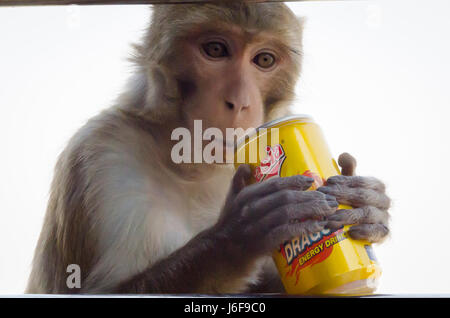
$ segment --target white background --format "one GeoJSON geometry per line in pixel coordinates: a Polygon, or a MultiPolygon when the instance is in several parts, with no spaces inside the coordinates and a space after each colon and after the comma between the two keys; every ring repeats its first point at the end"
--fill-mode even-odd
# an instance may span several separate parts
{"type": "MultiPolygon", "coordinates": [[[[358,174],[375,176],[385,181],[392,200],[392,238],[374,248],[384,271],[378,293],[450,293],[449,253],[450,155],[450,126],[448,122],[450,102],[450,1],[436,1],[391,1],[300,3],[288,4],[298,15],[306,17],[304,71],[298,90],[297,112],[311,114],[322,127],[335,156],[344,151],[350,152],[358,159],[358,174]]],[[[28,275],[33,252],[42,224],[54,164],[58,155],[71,135],[90,117],[110,105],[123,86],[132,69],[126,59],[131,51],[130,43],[138,41],[149,19],[149,9],[144,6],[0,8],[0,294],[23,293],[28,275]]]]}

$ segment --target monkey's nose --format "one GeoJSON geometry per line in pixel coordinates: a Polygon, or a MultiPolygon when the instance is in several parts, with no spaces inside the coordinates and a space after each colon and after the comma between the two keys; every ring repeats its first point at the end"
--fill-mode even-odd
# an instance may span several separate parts
{"type": "Polygon", "coordinates": [[[225,100],[226,106],[229,108],[227,109],[233,110],[234,108],[234,104],[230,102],[226,101],[225,100]]]}
{"type": "Polygon", "coordinates": [[[250,105],[245,105],[243,104],[239,106],[241,107],[236,107],[236,104],[228,101],[225,101],[225,103],[228,109],[232,110],[239,111],[245,108],[248,108],[249,106],[250,105]]]}

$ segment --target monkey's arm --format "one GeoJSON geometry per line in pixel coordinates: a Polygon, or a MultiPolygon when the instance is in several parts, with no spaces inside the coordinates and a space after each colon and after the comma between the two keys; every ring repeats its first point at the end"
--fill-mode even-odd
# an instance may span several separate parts
{"type": "Polygon", "coordinates": [[[160,260],[144,271],[125,280],[118,285],[113,291],[115,293],[225,293],[236,292],[236,287],[245,285],[244,281],[251,270],[252,264],[248,262],[239,262],[235,259],[231,259],[227,253],[226,249],[226,243],[212,233],[213,229],[208,229],[200,233],[185,245],[166,257],[160,260]]]}

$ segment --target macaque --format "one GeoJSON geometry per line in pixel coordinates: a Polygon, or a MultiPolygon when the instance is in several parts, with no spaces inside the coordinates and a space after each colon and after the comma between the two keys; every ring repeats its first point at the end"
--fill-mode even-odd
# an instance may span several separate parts
{"type": "MultiPolygon", "coordinates": [[[[202,120],[203,128],[216,127],[225,134],[226,128],[242,128],[257,127],[265,122],[287,114],[301,69],[302,45],[302,22],[282,3],[249,3],[233,1],[223,1],[212,4],[195,4],[159,5],[154,7],[150,25],[134,54],[135,72],[124,91],[111,107],[90,120],[76,133],[60,156],[56,166],[46,216],[36,249],[27,289],[27,293],[226,293],[283,292],[283,288],[270,256],[272,251],[284,241],[305,233],[314,233],[324,228],[353,224],[351,235],[378,243],[388,235],[388,217],[389,199],[384,192],[384,186],[378,179],[354,176],[355,160],[349,155],[341,156],[340,163],[348,176],[331,177],[327,184],[316,191],[307,191],[314,179],[301,175],[284,178],[274,178],[259,184],[248,184],[251,172],[248,165],[242,165],[235,171],[232,164],[174,163],[171,159],[171,150],[176,142],[170,138],[174,128],[183,127],[193,131],[194,120],[202,120]],[[81,288],[70,288],[67,284],[67,267],[75,263],[81,270],[81,288]],[[353,210],[337,211],[339,202],[355,206],[353,210]]],[[[216,140],[225,147],[234,147],[235,140],[216,140]]]]}

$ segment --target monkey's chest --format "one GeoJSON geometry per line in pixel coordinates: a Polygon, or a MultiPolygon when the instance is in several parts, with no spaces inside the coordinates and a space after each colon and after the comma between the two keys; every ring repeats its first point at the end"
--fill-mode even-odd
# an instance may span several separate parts
{"type": "Polygon", "coordinates": [[[188,223],[190,228],[193,232],[195,234],[212,226],[216,223],[220,214],[225,198],[226,194],[225,190],[216,186],[216,189],[210,189],[207,191],[203,191],[191,193],[187,198],[185,207],[188,218],[188,223]]]}
{"type": "Polygon", "coordinates": [[[188,224],[194,235],[201,231],[206,229],[212,226],[216,223],[220,213],[224,200],[224,196],[219,196],[214,197],[190,197],[189,203],[186,207],[189,220],[188,224]]]}

